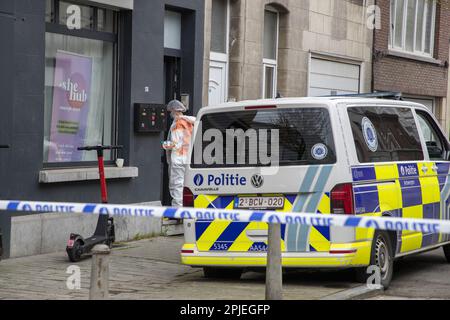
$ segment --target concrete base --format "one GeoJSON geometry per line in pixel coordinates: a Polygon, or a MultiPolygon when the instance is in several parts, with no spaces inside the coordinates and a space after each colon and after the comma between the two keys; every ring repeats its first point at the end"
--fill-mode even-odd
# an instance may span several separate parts
{"type": "Polygon", "coordinates": [[[163,220],[162,225],[162,235],[167,236],[175,236],[184,235],[184,225],[182,220],[163,220]]]}
{"type": "MultiPolygon", "coordinates": [[[[65,250],[68,238],[71,233],[81,234],[84,237],[90,237],[94,232],[97,224],[98,216],[81,214],[70,214],[48,213],[35,215],[17,217],[13,217],[11,223],[10,258],[15,258],[40,254],[57,252],[65,250]]],[[[114,217],[117,242],[133,240],[138,237],[149,237],[161,235],[162,227],[162,223],[161,219],[154,219],[143,217],[114,217]]],[[[161,206],[161,202],[153,202],[140,205],[161,206]]]]}

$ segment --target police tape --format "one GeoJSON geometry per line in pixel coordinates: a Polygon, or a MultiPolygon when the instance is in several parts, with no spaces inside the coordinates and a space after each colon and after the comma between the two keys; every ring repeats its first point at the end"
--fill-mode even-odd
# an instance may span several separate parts
{"type": "Polygon", "coordinates": [[[369,228],[393,231],[414,231],[429,234],[450,234],[450,221],[445,220],[419,219],[391,217],[380,217],[347,215],[304,213],[266,211],[230,210],[214,209],[182,208],[159,207],[136,205],[94,204],[23,201],[0,201],[0,211],[11,211],[45,213],[61,213],[108,214],[112,216],[187,219],[192,219],[206,221],[219,220],[237,222],[262,222],[280,224],[292,224],[322,227],[333,227],[369,228]]]}

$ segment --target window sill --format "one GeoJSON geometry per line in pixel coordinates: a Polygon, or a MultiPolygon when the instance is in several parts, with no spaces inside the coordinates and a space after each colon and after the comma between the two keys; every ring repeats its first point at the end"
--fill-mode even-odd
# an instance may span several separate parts
{"type": "MultiPolygon", "coordinates": [[[[75,168],[73,169],[55,169],[43,170],[39,172],[39,183],[46,184],[68,182],[91,181],[95,180],[99,180],[98,168],[75,168]]],[[[137,167],[126,167],[122,168],[114,167],[105,167],[105,173],[106,179],[126,179],[137,178],[139,175],[137,167]]]]}
{"type": "Polygon", "coordinates": [[[443,64],[441,60],[438,60],[431,57],[429,57],[418,55],[411,53],[393,50],[393,49],[388,50],[388,55],[391,56],[399,57],[413,60],[425,62],[441,66],[443,64]]]}

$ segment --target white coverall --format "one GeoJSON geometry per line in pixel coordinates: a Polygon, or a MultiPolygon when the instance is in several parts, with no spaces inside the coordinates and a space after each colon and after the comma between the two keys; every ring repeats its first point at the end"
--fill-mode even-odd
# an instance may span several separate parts
{"type": "Polygon", "coordinates": [[[167,150],[167,156],[169,168],[169,188],[172,199],[172,207],[183,207],[183,196],[184,180],[186,168],[189,162],[187,157],[192,138],[193,129],[196,118],[187,116],[177,116],[174,120],[169,132],[168,141],[172,143],[172,148],[167,150]]]}

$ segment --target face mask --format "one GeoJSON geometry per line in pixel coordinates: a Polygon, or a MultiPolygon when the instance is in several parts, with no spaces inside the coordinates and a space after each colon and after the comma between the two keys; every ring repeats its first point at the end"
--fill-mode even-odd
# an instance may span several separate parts
{"type": "Polygon", "coordinates": [[[172,119],[175,119],[177,116],[182,114],[182,113],[174,111],[173,113],[172,111],[170,115],[172,119]]]}

